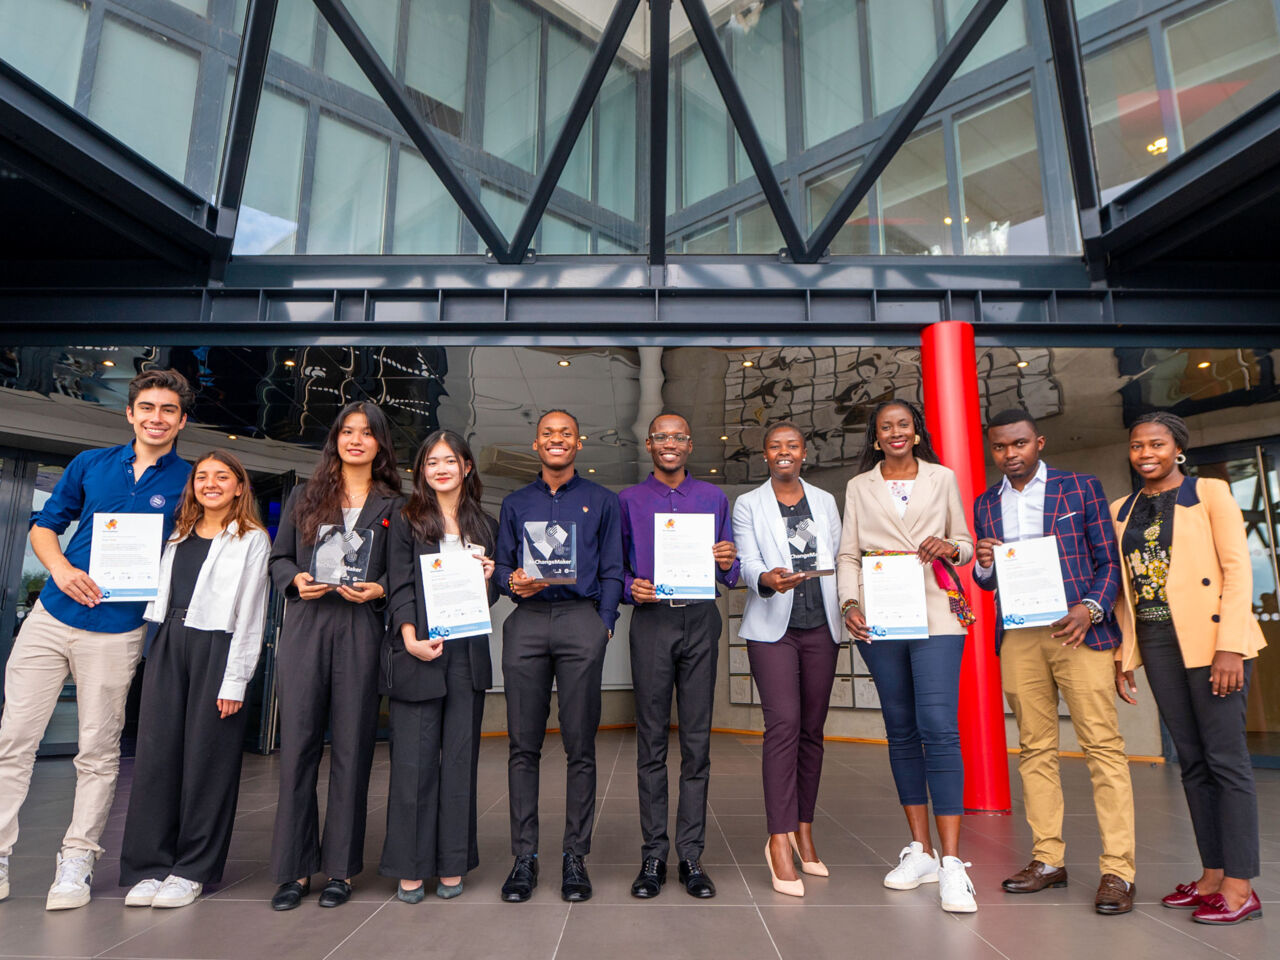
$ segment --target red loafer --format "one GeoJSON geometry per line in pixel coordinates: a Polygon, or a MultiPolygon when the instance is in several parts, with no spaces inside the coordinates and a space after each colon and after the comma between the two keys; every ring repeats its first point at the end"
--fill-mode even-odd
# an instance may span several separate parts
{"type": "Polygon", "coordinates": [[[1252,891],[1250,896],[1238,910],[1230,911],[1226,899],[1219,893],[1202,896],[1202,904],[1191,917],[1195,922],[1220,925],[1232,925],[1247,920],[1262,918],[1262,909],[1256,891],[1252,891]]]}
{"type": "Polygon", "coordinates": [[[1162,898],[1163,906],[1174,909],[1196,909],[1202,905],[1204,899],[1198,890],[1197,882],[1177,885],[1174,892],[1162,898]]]}

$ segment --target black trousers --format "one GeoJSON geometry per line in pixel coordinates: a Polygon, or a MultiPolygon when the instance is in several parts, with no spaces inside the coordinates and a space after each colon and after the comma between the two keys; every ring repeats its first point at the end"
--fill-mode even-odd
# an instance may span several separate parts
{"type": "Polygon", "coordinates": [[[485,694],[472,686],[469,642],[445,643],[443,655],[447,689],[446,697],[423,701],[390,700],[390,776],[386,835],[378,873],[406,880],[463,875],[479,864],[477,833],[477,768],[485,694]]]}
{"type": "Polygon", "coordinates": [[[1247,879],[1260,875],[1260,845],[1256,787],[1246,740],[1246,707],[1253,662],[1246,659],[1244,688],[1223,698],[1212,694],[1209,666],[1186,669],[1172,622],[1152,623],[1137,622],[1137,641],[1158,711],[1177,749],[1182,779],[1203,868],[1224,870],[1228,877],[1247,879]]]}
{"type": "Polygon", "coordinates": [[[502,659],[509,739],[508,775],[512,853],[517,856],[538,853],[539,765],[549,712],[552,682],[557,684],[560,732],[566,756],[566,806],[563,851],[583,856],[589,854],[596,792],[595,735],[600,721],[602,668],[608,637],[605,625],[591,601],[521,601],[504,623],[502,659]]]}
{"type": "Polygon", "coordinates": [[[231,638],[228,633],[190,630],[178,619],[166,620],[152,643],[144,672],[134,772],[121,853],[120,884],[127,887],[147,878],[162,880],[171,874],[204,884],[217,883],[222,878],[235,818],[247,713],[244,708],[226,719],[220,718],[216,702],[225,671],[231,638]]]}
{"type": "Polygon", "coordinates": [[[677,693],[678,730],[681,753],[680,786],[676,830],[676,848],[679,859],[700,859],[705,845],[706,806],[710,764],[710,733],[719,643],[722,621],[715,601],[703,601],[678,608],[661,603],[637,604],[630,624],[630,650],[637,733],[637,770],[640,819],[644,841],[643,856],[667,860],[669,855],[667,762],[672,693],[677,693]]]}
{"type": "Polygon", "coordinates": [[[348,878],[362,872],[368,789],[377,725],[377,675],[379,646],[383,631],[382,615],[370,607],[328,597],[318,601],[291,602],[277,648],[277,685],[280,721],[280,791],[272,845],[272,872],[277,884],[309,876],[318,871],[335,878],[348,878]],[[327,804],[323,834],[319,832],[317,781],[327,727],[331,733],[327,804]]]}

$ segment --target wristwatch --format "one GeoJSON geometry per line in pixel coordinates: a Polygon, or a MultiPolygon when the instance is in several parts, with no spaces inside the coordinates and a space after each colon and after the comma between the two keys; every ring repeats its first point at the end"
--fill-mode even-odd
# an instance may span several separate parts
{"type": "Polygon", "coordinates": [[[1105,619],[1105,613],[1099,604],[1091,598],[1086,598],[1081,601],[1084,606],[1089,610],[1091,623],[1095,624],[1099,624],[1105,619]]]}

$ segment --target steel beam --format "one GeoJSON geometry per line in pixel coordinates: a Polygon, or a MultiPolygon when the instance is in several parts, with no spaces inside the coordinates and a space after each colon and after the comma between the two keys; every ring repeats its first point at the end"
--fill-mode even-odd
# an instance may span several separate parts
{"type": "Polygon", "coordinates": [[[512,260],[510,248],[501,231],[463,177],[450,162],[443,146],[431,129],[422,120],[403,89],[341,0],[313,0],[317,8],[434,172],[494,257],[501,263],[519,262],[512,260]]]}
{"type": "Polygon", "coordinates": [[[791,257],[794,262],[812,262],[803,237],[770,162],[758,131],[720,43],[703,0],[681,0],[701,52],[720,91],[723,100],[791,257]]]}
{"type": "Polygon", "coordinates": [[[562,130],[540,173],[528,205],[510,244],[510,262],[516,263],[523,260],[570,155],[587,120],[640,1],[636,0],[618,0],[605,27],[591,61],[572,102],[562,130]]]}
{"type": "Polygon", "coordinates": [[[1005,5],[1006,0],[977,0],[976,4],[907,100],[898,110],[890,124],[809,239],[805,256],[807,261],[812,262],[823,256],[838,232],[907,140],[951,79],[1005,5]]]}
{"type": "Polygon", "coordinates": [[[648,260],[651,266],[660,267],[666,264],[666,213],[668,184],[667,179],[667,156],[669,129],[670,12],[671,0],[650,0],[649,59],[649,86],[650,98],[649,121],[649,217],[648,260]]]}

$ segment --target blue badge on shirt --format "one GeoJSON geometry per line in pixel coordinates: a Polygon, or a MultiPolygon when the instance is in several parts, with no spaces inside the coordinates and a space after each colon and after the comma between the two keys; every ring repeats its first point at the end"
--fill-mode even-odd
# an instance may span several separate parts
{"type": "Polygon", "coordinates": [[[151,497],[149,503],[152,508],[159,509],[165,506],[166,498],[162,495],[156,494],[151,497]]]}

